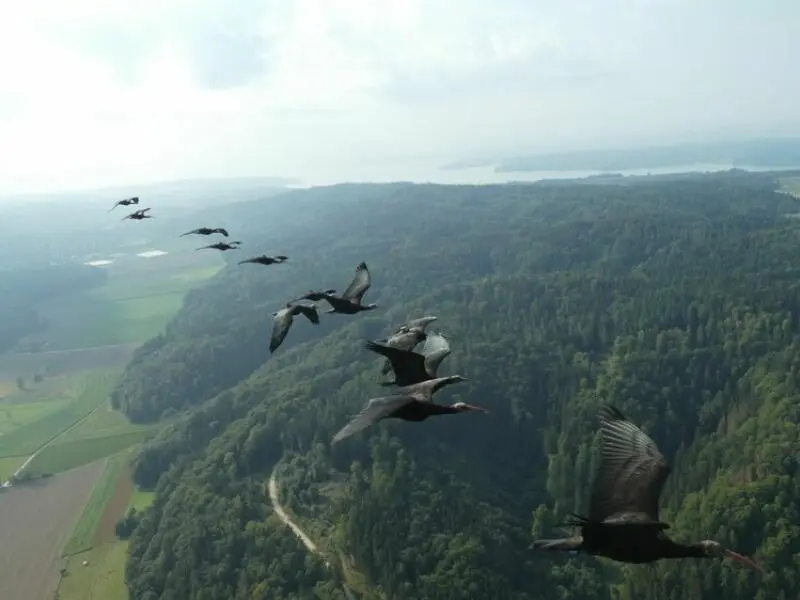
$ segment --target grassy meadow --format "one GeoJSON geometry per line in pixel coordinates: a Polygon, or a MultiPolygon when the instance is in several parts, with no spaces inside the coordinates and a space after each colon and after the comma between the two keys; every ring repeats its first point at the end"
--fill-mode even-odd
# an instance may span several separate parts
{"type": "Polygon", "coordinates": [[[47,324],[47,331],[41,334],[46,342],[44,352],[141,343],[158,334],[181,306],[185,293],[215,274],[224,264],[218,256],[206,254],[174,257],[170,255],[147,258],[135,257],[102,268],[107,269],[109,278],[102,286],[84,292],[58,297],[41,305],[40,311],[47,324]]]}

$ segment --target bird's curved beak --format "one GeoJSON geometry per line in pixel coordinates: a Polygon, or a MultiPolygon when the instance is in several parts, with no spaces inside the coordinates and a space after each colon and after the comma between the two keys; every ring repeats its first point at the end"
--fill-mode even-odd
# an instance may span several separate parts
{"type": "Polygon", "coordinates": [[[469,411],[473,411],[485,413],[491,412],[487,409],[479,406],[466,404],[465,406],[469,411]]]}
{"type": "Polygon", "coordinates": [[[724,555],[748,567],[759,571],[763,573],[764,569],[753,560],[738,553],[728,549],[724,549],[724,555]]]}

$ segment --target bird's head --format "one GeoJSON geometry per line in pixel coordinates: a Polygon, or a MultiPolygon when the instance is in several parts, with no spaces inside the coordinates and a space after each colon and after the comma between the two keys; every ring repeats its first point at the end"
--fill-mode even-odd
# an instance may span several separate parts
{"type": "Polygon", "coordinates": [[[371,303],[363,306],[364,310],[372,310],[377,308],[379,306],[375,303],[371,303]]]}
{"type": "Polygon", "coordinates": [[[337,292],[336,291],[335,289],[328,289],[323,291],[323,294],[328,295],[333,295],[337,292]]]}
{"type": "Polygon", "coordinates": [[[718,542],[713,540],[702,540],[697,545],[705,557],[713,558],[726,557],[730,558],[750,568],[758,570],[763,572],[763,569],[754,561],[738,553],[726,548],[718,542]]]}
{"type": "Polygon", "coordinates": [[[473,405],[468,404],[463,402],[456,402],[451,406],[459,412],[479,412],[488,413],[489,411],[485,408],[473,405]]]}

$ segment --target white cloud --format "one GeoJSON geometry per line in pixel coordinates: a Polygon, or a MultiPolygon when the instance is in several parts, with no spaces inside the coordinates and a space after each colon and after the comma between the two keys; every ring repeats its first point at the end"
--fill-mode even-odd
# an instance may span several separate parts
{"type": "Polygon", "coordinates": [[[792,62],[800,52],[800,40],[791,32],[800,12],[794,0],[765,0],[757,5],[741,0],[710,0],[701,4],[682,0],[358,0],[31,0],[0,3],[0,192],[82,186],[200,176],[271,175],[362,178],[362,167],[417,157],[443,162],[477,154],[611,144],[619,140],[648,140],[710,132],[758,132],[782,123],[799,123],[796,106],[800,77],[792,62]]]}

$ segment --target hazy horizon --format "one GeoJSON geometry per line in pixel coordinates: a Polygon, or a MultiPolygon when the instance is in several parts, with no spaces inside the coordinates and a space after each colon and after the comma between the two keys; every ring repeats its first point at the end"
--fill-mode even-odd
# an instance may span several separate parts
{"type": "MultiPolygon", "coordinates": [[[[7,7],[0,23],[0,196],[97,189],[147,182],[260,177],[295,178],[307,185],[329,181],[425,180],[430,171],[454,162],[589,149],[619,149],[697,142],[800,135],[796,98],[800,95],[800,76],[792,63],[800,48],[792,26],[800,17],[800,5],[783,0],[755,4],[714,0],[699,5],[685,0],[612,0],[601,4],[504,0],[490,6],[476,0],[387,0],[383,2],[302,0],[288,4],[276,0],[141,2],[134,5],[117,0],[80,0],[67,4],[36,0],[7,7]]],[[[504,180],[522,179],[506,172],[504,180]]]]}

